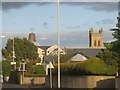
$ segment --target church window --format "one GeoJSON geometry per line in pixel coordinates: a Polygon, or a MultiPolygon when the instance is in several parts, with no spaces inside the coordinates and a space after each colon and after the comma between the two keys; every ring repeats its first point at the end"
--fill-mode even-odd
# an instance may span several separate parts
{"type": "Polygon", "coordinates": [[[98,42],[98,46],[100,46],[100,39],[98,42]]]}
{"type": "Polygon", "coordinates": [[[94,44],[94,46],[98,45],[95,43],[97,43],[95,39],[94,44]]]}

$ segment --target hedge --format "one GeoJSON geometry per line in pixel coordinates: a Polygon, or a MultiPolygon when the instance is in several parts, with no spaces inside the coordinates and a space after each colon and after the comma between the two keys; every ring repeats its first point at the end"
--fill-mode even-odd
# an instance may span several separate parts
{"type": "MultiPolygon", "coordinates": [[[[38,65],[34,65],[31,63],[27,63],[27,72],[30,74],[45,74],[45,70],[43,66],[44,65],[40,65],[36,66],[38,65]]],[[[2,60],[2,67],[3,75],[6,76],[10,76],[11,74],[11,70],[12,70],[10,62],[11,64],[12,60],[2,60]]],[[[16,67],[17,69],[20,65],[20,62],[17,61],[16,63],[17,63],[16,67]]]]}
{"type": "MultiPolygon", "coordinates": [[[[107,76],[111,75],[115,75],[117,71],[117,68],[113,66],[107,66],[104,62],[104,61],[98,58],[93,58],[95,59],[90,59],[85,61],[79,62],[75,62],[65,63],[61,63],[61,64],[60,68],[61,67],[60,71],[61,69],[61,74],[64,75],[109,75],[107,76]]],[[[53,74],[57,74],[57,64],[53,65],[56,67],[53,69],[53,74]]]]}
{"type": "Polygon", "coordinates": [[[46,73],[43,65],[33,65],[31,70],[30,73],[31,74],[45,74],[46,73]]]}
{"type": "Polygon", "coordinates": [[[10,73],[12,69],[10,64],[11,62],[11,60],[3,60],[2,62],[2,66],[3,76],[10,76],[10,73]]]}

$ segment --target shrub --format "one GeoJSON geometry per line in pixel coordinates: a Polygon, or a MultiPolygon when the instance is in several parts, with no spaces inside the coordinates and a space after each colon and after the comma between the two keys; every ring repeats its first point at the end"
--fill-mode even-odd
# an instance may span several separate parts
{"type": "Polygon", "coordinates": [[[2,66],[3,76],[10,76],[11,68],[11,64],[10,66],[11,60],[3,60],[2,62],[2,66]]]}
{"type": "Polygon", "coordinates": [[[31,70],[30,73],[31,74],[45,74],[45,70],[43,65],[33,65],[31,70]]]}
{"type": "MultiPolygon", "coordinates": [[[[104,62],[104,61],[98,58],[93,58],[95,59],[91,59],[81,62],[77,62],[63,63],[61,65],[61,74],[66,75],[115,75],[117,71],[117,68],[112,66],[107,66],[104,62]]],[[[57,64],[53,66],[55,66],[55,68],[53,70],[53,74],[57,74],[57,64]]]]}

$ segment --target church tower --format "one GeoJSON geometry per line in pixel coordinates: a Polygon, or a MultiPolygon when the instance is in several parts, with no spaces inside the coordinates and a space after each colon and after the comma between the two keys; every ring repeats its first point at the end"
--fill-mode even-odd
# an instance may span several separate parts
{"type": "Polygon", "coordinates": [[[36,42],[36,38],[35,33],[31,32],[30,34],[29,32],[29,40],[33,42],[36,42]]]}
{"type": "Polygon", "coordinates": [[[89,31],[89,47],[92,48],[100,48],[104,47],[103,42],[103,30],[104,29],[100,28],[98,33],[95,33],[92,27],[89,31]]]}

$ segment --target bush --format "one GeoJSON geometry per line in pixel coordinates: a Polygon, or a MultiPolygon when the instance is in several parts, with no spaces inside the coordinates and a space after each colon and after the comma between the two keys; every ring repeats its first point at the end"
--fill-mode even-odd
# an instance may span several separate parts
{"type": "Polygon", "coordinates": [[[10,76],[11,68],[11,64],[10,66],[11,60],[3,60],[2,62],[2,66],[3,76],[10,76]]]}
{"type": "MultiPolygon", "coordinates": [[[[61,65],[61,74],[66,75],[115,75],[117,71],[117,68],[112,66],[107,66],[104,62],[104,61],[98,58],[93,58],[95,59],[91,59],[81,62],[77,62],[63,63],[61,65]]],[[[53,66],[55,66],[55,68],[53,70],[53,74],[57,74],[57,64],[53,66]]]]}
{"type": "Polygon", "coordinates": [[[30,73],[31,74],[45,74],[45,70],[43,65],[33,65],[31,70],[30,73]]]}

